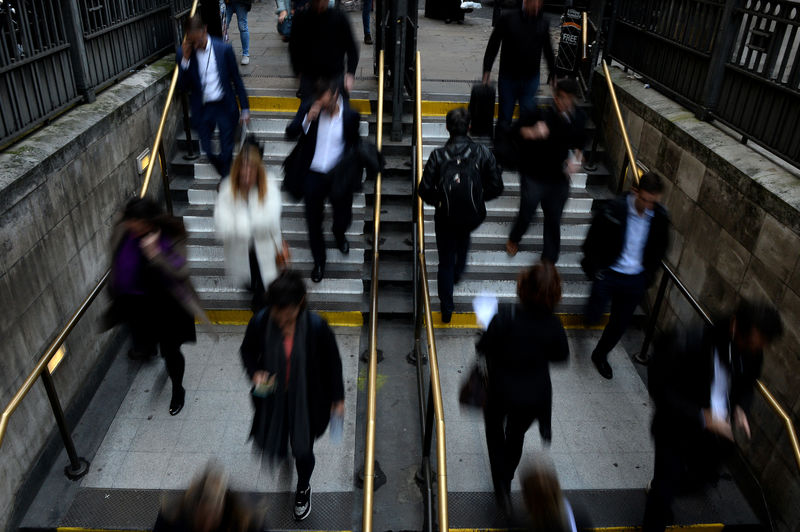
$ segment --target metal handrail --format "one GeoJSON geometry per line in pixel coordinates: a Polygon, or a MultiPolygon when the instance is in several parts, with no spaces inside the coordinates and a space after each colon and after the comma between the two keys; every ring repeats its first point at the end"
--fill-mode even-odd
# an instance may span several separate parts
{"type": "MultiPolygon", "coordinates": [[[[645,334],[641,350],[636,356],[637,361],[644,364],[649,362],[647,354],[654,335],[657,321],[666,293],[669,283],[673,284],[684,298],[701,318],[706,325],[713,326],[713,321],[710,316],[694,297],[689,290],[678,277],[672,268],[663,260],[661,266],[663,271],[652,313],[645,334]]],[[[756,384],[759,391],[776,414],[783,419],[798,468],[800,472],[800,443],[792,419],[763,382],[759,379],[756,384]]]]}
{"type": "MultiPolygon", "coordinates": [[[[372,266],[369,335],[369,362],[367,392],[367,407],[365,456],[363,493],[362,528],[363,532],[372,532],[374,482],[375,431],[376,409],[377,379],[377,358],[378,283],[379,267],[379,247],[382,175],[379,171],[375,181],[372,256],[372,266]]],[[[378,152],[382,151],[383,117],[384,55],[384,51],[379,50],[377,121],[376,143],[378,152]]]]}
{"type": "MultiPolygon", "coordinates": [[[[661,281],[641,350],[636,356],[637,361],[644,364],[648,362],[647,353],[655,331],[655,327],[660,309],[663,303],[668,283],[672,282],[697,313],[701,316],[706,324],[713,325],[711,318],[678,277],[673,270],[665,261],[661,261],[661,265],[664,272],[661,281]]],[[[790,417],[762,381],[758,379],[757,384],[759,391],[776,414],[783,419],[790,441],[797,465],[800,471],[800,443],[793,423],[790,417]]],[[[634,157],[607,64],[604,58],[602,64],[609,91],[626,148],[627,156],[627,162],[633,170],[634,184],[638,184],[638,180],[641,176],[639,166],[634,157]]]]}
{"type": "MultiPolygon", "coordinates": [[[[0,416],[0,447],[2,445],[11,417],[39,378],[43,379],[59,430],[70,459],[70,464],[64,472],[71,478],[81,478],[88,470],[88,462],[77,456],[52,380],[48,365],[64,343],[71,332],[103,289],[110,275],[110,268],[104,274],[70,319],[57,335],[0,416]]],[[[162,142],[163,133],[172,98],[176,89],[179,65],[176,65],[170,85],[166,102],[159,126],[145,177],[138,197],[146,195],[153,169],[158,158],[162,170],[167,167],[162,142]]],[[[190,17],[195,14],[199,0],[193,0],[190,17]]]]}
{"type": "MultiPolygon", "coordinates": [[[[424,213],[421,198],[416,193],[416,221],[417,257],[420,280],[419,288],[422,295],[422,305],[424,312],[424,319],[427,336],[428,355],[430,367],[430,378],[429,399],[432,398],[436,437],[437,453],[438,523],[440,532],[448,532],[448,502],[445,423],[436,344],[434,332],[425,255],[424,226],[424,213]]],[[[419,187],[423,171],[422,156],[422,123],[421,56],[419,51],[416,51],[416,85],[415,112],[416,134],[416,173],[415,194],[419,187]]],[[[428,433],[424,438],[429,447],[432,434],[428,433]]],[[[418,356],[417,364],[421,364],[421,360],[418,356]]],[[[429,419],[431,409],[427,408],[429,419]]]]}

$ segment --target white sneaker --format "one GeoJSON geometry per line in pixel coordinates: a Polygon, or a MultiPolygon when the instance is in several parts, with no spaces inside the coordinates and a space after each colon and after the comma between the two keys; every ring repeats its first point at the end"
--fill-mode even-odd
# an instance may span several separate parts
{"type": "Polygon", "coordinates": [[[249,56],[242,56],[241,63],[241,65],[248,65],[250,62],[249,56]]]}

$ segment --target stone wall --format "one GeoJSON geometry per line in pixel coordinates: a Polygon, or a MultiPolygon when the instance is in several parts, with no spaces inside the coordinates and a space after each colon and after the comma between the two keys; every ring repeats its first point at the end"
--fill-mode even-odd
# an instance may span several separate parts
{"type": "MultiPolygon", "coordinates": [[[[94,103],[79,106],[0,154],[0,354],[0,407],[4,409],[55,336],[108,269],[108,243],[114,215],[126,200],[138,192],[142,179],[136,172],[135,159],[146,147],[151,147],[164,105],[174,63],[171,56],[140,71],[100,94],[94,103]]],[[[48,437],[55,432],[54,418],[42,385],[36,382],[11,419],[3,444],[0,465],[0,529],[5,529],[18,488],[38,458],[48,437]]],[[[62,405],[66,408],[111,338],[109,332],[100,332],[99,319],[107,304],[104,294],[94,303],[66,341],[66,356],[53,375],[62,405]]],[[[178,112],[172,112],[164,135],[166,146],[174,136],[178,112]]],[[[150,187],[151,195],[161,191],[160,171],[156,167],[150,187]]]]}
{"type": "MultiPolygon", "coordinates": [[[[771,300],[780,309],[786,332],[781,341],[768,349],[762,379],[799,426],[800,406],[797,384],[800,373],[800,194],[800,178],[710,124],[699,120],[689,111],[614,67],[611,73],[635,156],[648,168],[664,177],[667,185],[663,200],[672,216],[672,241],[667,260],[700,304],[714,315],[732,310],[740,298],[771,300]]],[[[755,400],[751,417],[752,441],[739,441],[749,463],[760,478],[780,530],[796,532],[800,526],[800,471],[791,451],[789,438],[780,419],[759,395],[755,400]]],[[[614,176],[618,176],[624,158],[624,145],[603,74],[597,72],[594,82],[596,110],[601,113],[602,128],[614,176]]],[[[660,316],[659,326],[687,325],[698,318],[676,289],[670,289],[660,316]]],[[[649,295],[649,303],[654,302],[655,286],[649,295]]]]}

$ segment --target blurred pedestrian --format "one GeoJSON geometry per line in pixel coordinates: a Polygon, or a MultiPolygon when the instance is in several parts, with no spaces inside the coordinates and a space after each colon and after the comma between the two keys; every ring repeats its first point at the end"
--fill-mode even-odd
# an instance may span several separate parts
{"type": "Polygon", "coordinates": [[[343,94],[347,100],[354,84],[359,55],[348,17],[338,8],[329,6],[328,0],[311,0],[309,9],[297,12],[293,19],[289,47],[290,57],[293,70],[300,80],[298,95],[303,103],[315,97],[315,86],[320,79],[331,79],[339,81],[339,88],[344,90],[343,94]]]}
{"type": "Polygon", "coordinates": [[[648,493],[644,518],[644,532],[663,532],[672,519],[670,508],[674,496],[683,489],[701,487],[708,482],[716,483],[720,465],[733,449],[734,428],[738,428],[746,437],[750,438],[750,427],[747,414],[763,364],[763,349],[782,336],[783,328],[777,309],[766,303],[752,303],[744,300],[732,315],[720,320],[712,327],[697,328],[682,334],[673,334],[655,344],[657,348],[648,370],[649,389],[655,406],[652,429],[655,446],[654,476],[648,493]]]}
{"type": "Polygon", "coordinates": [[[654,278],[666,253],[669,241],[669,216],[664,206],[659,203],[664,187],[662,179],[654,173],[645,173],[631,191],[610,202],[595,215],[583,246],[584,257],[581,262],[582,269],[593,282],[589,300],[585,309],[584,322],[589,325],[598,323],[610,300],[611,305],[609,319],[598,342],[591,355],[591,359],[601,376],[607,379],[613,378],[613,371],[608,361],[608,355],[624,334],[636,309],[654,278]]]}
{"type": "Polygon", "coordinates": [[[449,323],[454,309],[453,292],[454,284],[459,282],[465,269],[470,240],[470,233],[482,223],[486,215],[485,202],[499,196],[503,189],[502,179],[494,157],[486,147],[473,141],[468,135],[470,116],[465,107],[449,110],[446,116],[446,127],[450,136],[445,146],[434,150],[428,158],[418,190],[419,196],[427,203],[435,207],[435,224],[436,242],[439,256],[438,277],[438,293],[441,304],[441,315],[443,323],[449,323]]]}
{"type": "Polygon", "coordinates": [[[205,24],[209,35],[222,40],[224,36],[222,25],[223,18],[221,8],[224,7],[224,0],[201,0],[198,7],[198,11],[202,20],[205,24]]]}
{"type": "Polygon", "coordinates": [[[272,179],[268,179],[262,158],[262,151],[255,138],[251,137],[244,144],[233,164],[230,178],[221,184],[214,210],[214,218],[217,235],[224,243],[226,272],[238,282],[247,285],[253,293],[252,310],[256,311],[264,306],[265,287],[278,276],[279,267],[286,259],[280,224],[282,203],[279,187],[272,179]]]}
{"type": "Polygon", "coordinates": [[[152,532],[260,532],[263,519],[238,496],[230,490],[227,475],[220,469],[209,465],[195,478],[185,492],[176,499],[164,499],[152,532]]]}
{"type": "Polygon", "coordinates": [[[499,50],[501,55],[498,77],[498,97],[499,105],[497,125],[498,132],[510,126],[515,104],[519,103],[521,113],[532,113],[536,106],[536,99],[540,78],[540,65],[543,52],[550,74],[554,72],[555,60],[549,32],[549,25],[542,11],[543,0],[524,0],[521,10],[510,10],[502,15],[493,30],[487,45],[483,62],[483,82],[489,84],[492,66],[499,50]]]}
{"type": "Polygon", "coordinates": [[[513,257],[518,251],[520,242],[540,204],[543,212],[543,236],[542,259],[557,263],[560,252],[561,218],[570,190],[571,174],[578,171],[582,155],[581,151],[585,142],[585,115],[575,104],[578,88],[574,79],[566,78],[557,82],[553,92],[553,104],[544,110],[524,111],[513,127],[513,134],[519,144],[517,160],[520,176],[521,194],[519,212],[506,243],[506,252],[513,257]],[[570,149],[573,154],[570,160],[570,149]]]}
{"type": "Polygon", "coordinates": [[[247,17],[252,5],[251,0],[225,0],[226,4],[226,26],[229,27],[234,14],[236,14],[242,49],[241,65],[248,65],[250,61],[249,54],[249,33],[247,17]]]}
{"type": "Polygon", "coordinates": [[[249,122],[249,103],[247,93],[239,73],[232,47],[216,38],[209,36],[200,17],[196,15],[189,19],[186,38],[177,54],[176,62],[180,65],[178,83],[181,89],[190,91],[192,125],[198,133],[202,150],[222,178],[227,177],[233,156],[234,137],[237,121],[249,122]],[[215,128],[220,128],[220,152],[216,154],[212,153],[212,139],[215,128]]]}
{"type": "Polygon", "coordinates": [[[370,17],[373,6],[373,0],[362,0],[362,21],[364,37],[364,44],[371,45],[373,44],[370,27],[371,23],[371,17],[370,17]]]}
{"type": "Polygon", "coordinates": [[[522,528],[528,532],[577,532],[581,530],[591,530],[592,526],[583,508],[573,506],[563,494],[556,471],[551,462],[540,455],[525,470],[520,481],[526,512],[526,519],[522,528]]]}
{"type": "Polygon", "coordinates": [[[319,81],[316,100],[302,103],[293,121],[287,126],[286,137],[291,140],[299,138],[296,166],[284,180],[284,186],[295,187],[304,198],[306,219],[314,265],[311,276],[312,281],[319,282],[323,279],[326,262],[325,242],[322,229],[325,201],[328,197],[333,208],[333,231],[337,247],[344,255],[349,253],[350,245],[345,233],[351,224],[353,192],[360,185],[361,175],[357,164],[352,164],[352,157],[358,157],[360,114],[349,107],[341,95],[337,81],[319,81]]]}
{"type": "Polygon", "coordinates": [[[190,282],[186,254],[186,233],[181,220],[164,214],[153,200],[136,198],[129,201],[113,231],[111,243],[112,263],[109,285],[113,303],[106,316],[106,325],[126,323],[130,330],[133,347],[131,353],[132,358],[139,359],[155,356],[159,346],[172,386],[172,395],[168,410],[171,415],[177,415],[184,406],[185,390],[182,385],[185,363],[180,347],[183,343],[196,341],[194,317],[204,315],[190,282]]]}
{"type": "Polygon", "coordinates": [[[241,348],[242,361],[253,384],[252,393],[255,409],[251,435],[257,445],[271,462],[287,456],[289,442],[298,477],[293,509],[294,517],[298,521],[306,518],[311,510],[311,491],[310,480],[315,464],[313,449],[314,441],[324,433],[329,423],[341,429],[344,412],[344,388],[341,362],[335,336],[325,321],[317,314],[306,308],[306,290],[301,276],[295,271],[284,271],[269,286],[267,292],[267,307],[254,315],[247,328],[241,348]]]}
{"type": "Polygon", "coordinates": [[[477,353],[486,357],[488,380],[488,392],[484,414],[487,444],[496,500],[501,508],[508,510],[510,506],[510,490],[515,471],[521,459],[525,433],[534,421],[538,419],[540,436],[547,445],[551,442],[552,389],[549,371],[549,363],[565,361],[570,353],[565,331],[554,310],[561,298],[561,278],[555,266],[548,262],[541,262],[522,272],[517,283],[519,303],[501,306],[477,344],[477,353]]]}

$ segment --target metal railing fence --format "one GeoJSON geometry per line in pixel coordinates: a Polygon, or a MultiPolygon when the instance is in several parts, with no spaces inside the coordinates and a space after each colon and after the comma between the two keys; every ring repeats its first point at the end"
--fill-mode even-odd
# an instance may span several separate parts
{"type": "Polygon", "coordinates": [[[800,131],[795,125],[800,119],[800,4],[795,0],[615,0],[606,50],[608,56],[639,73],[654,87],[692,110],[702,119],[716,119],[742,135],[743,140],[752,139],[774,153],[796,165],[800,163],[800,131]]]}
{"type": "Polygon", "coordinates": [[[180,18],[188,13],[191,3],[187,0],[0,0],[0,132],[0,147],[6,146],[80,101],[93,102],[95,93],[154,57],[172,48],[182,36],[180,18]]]}

